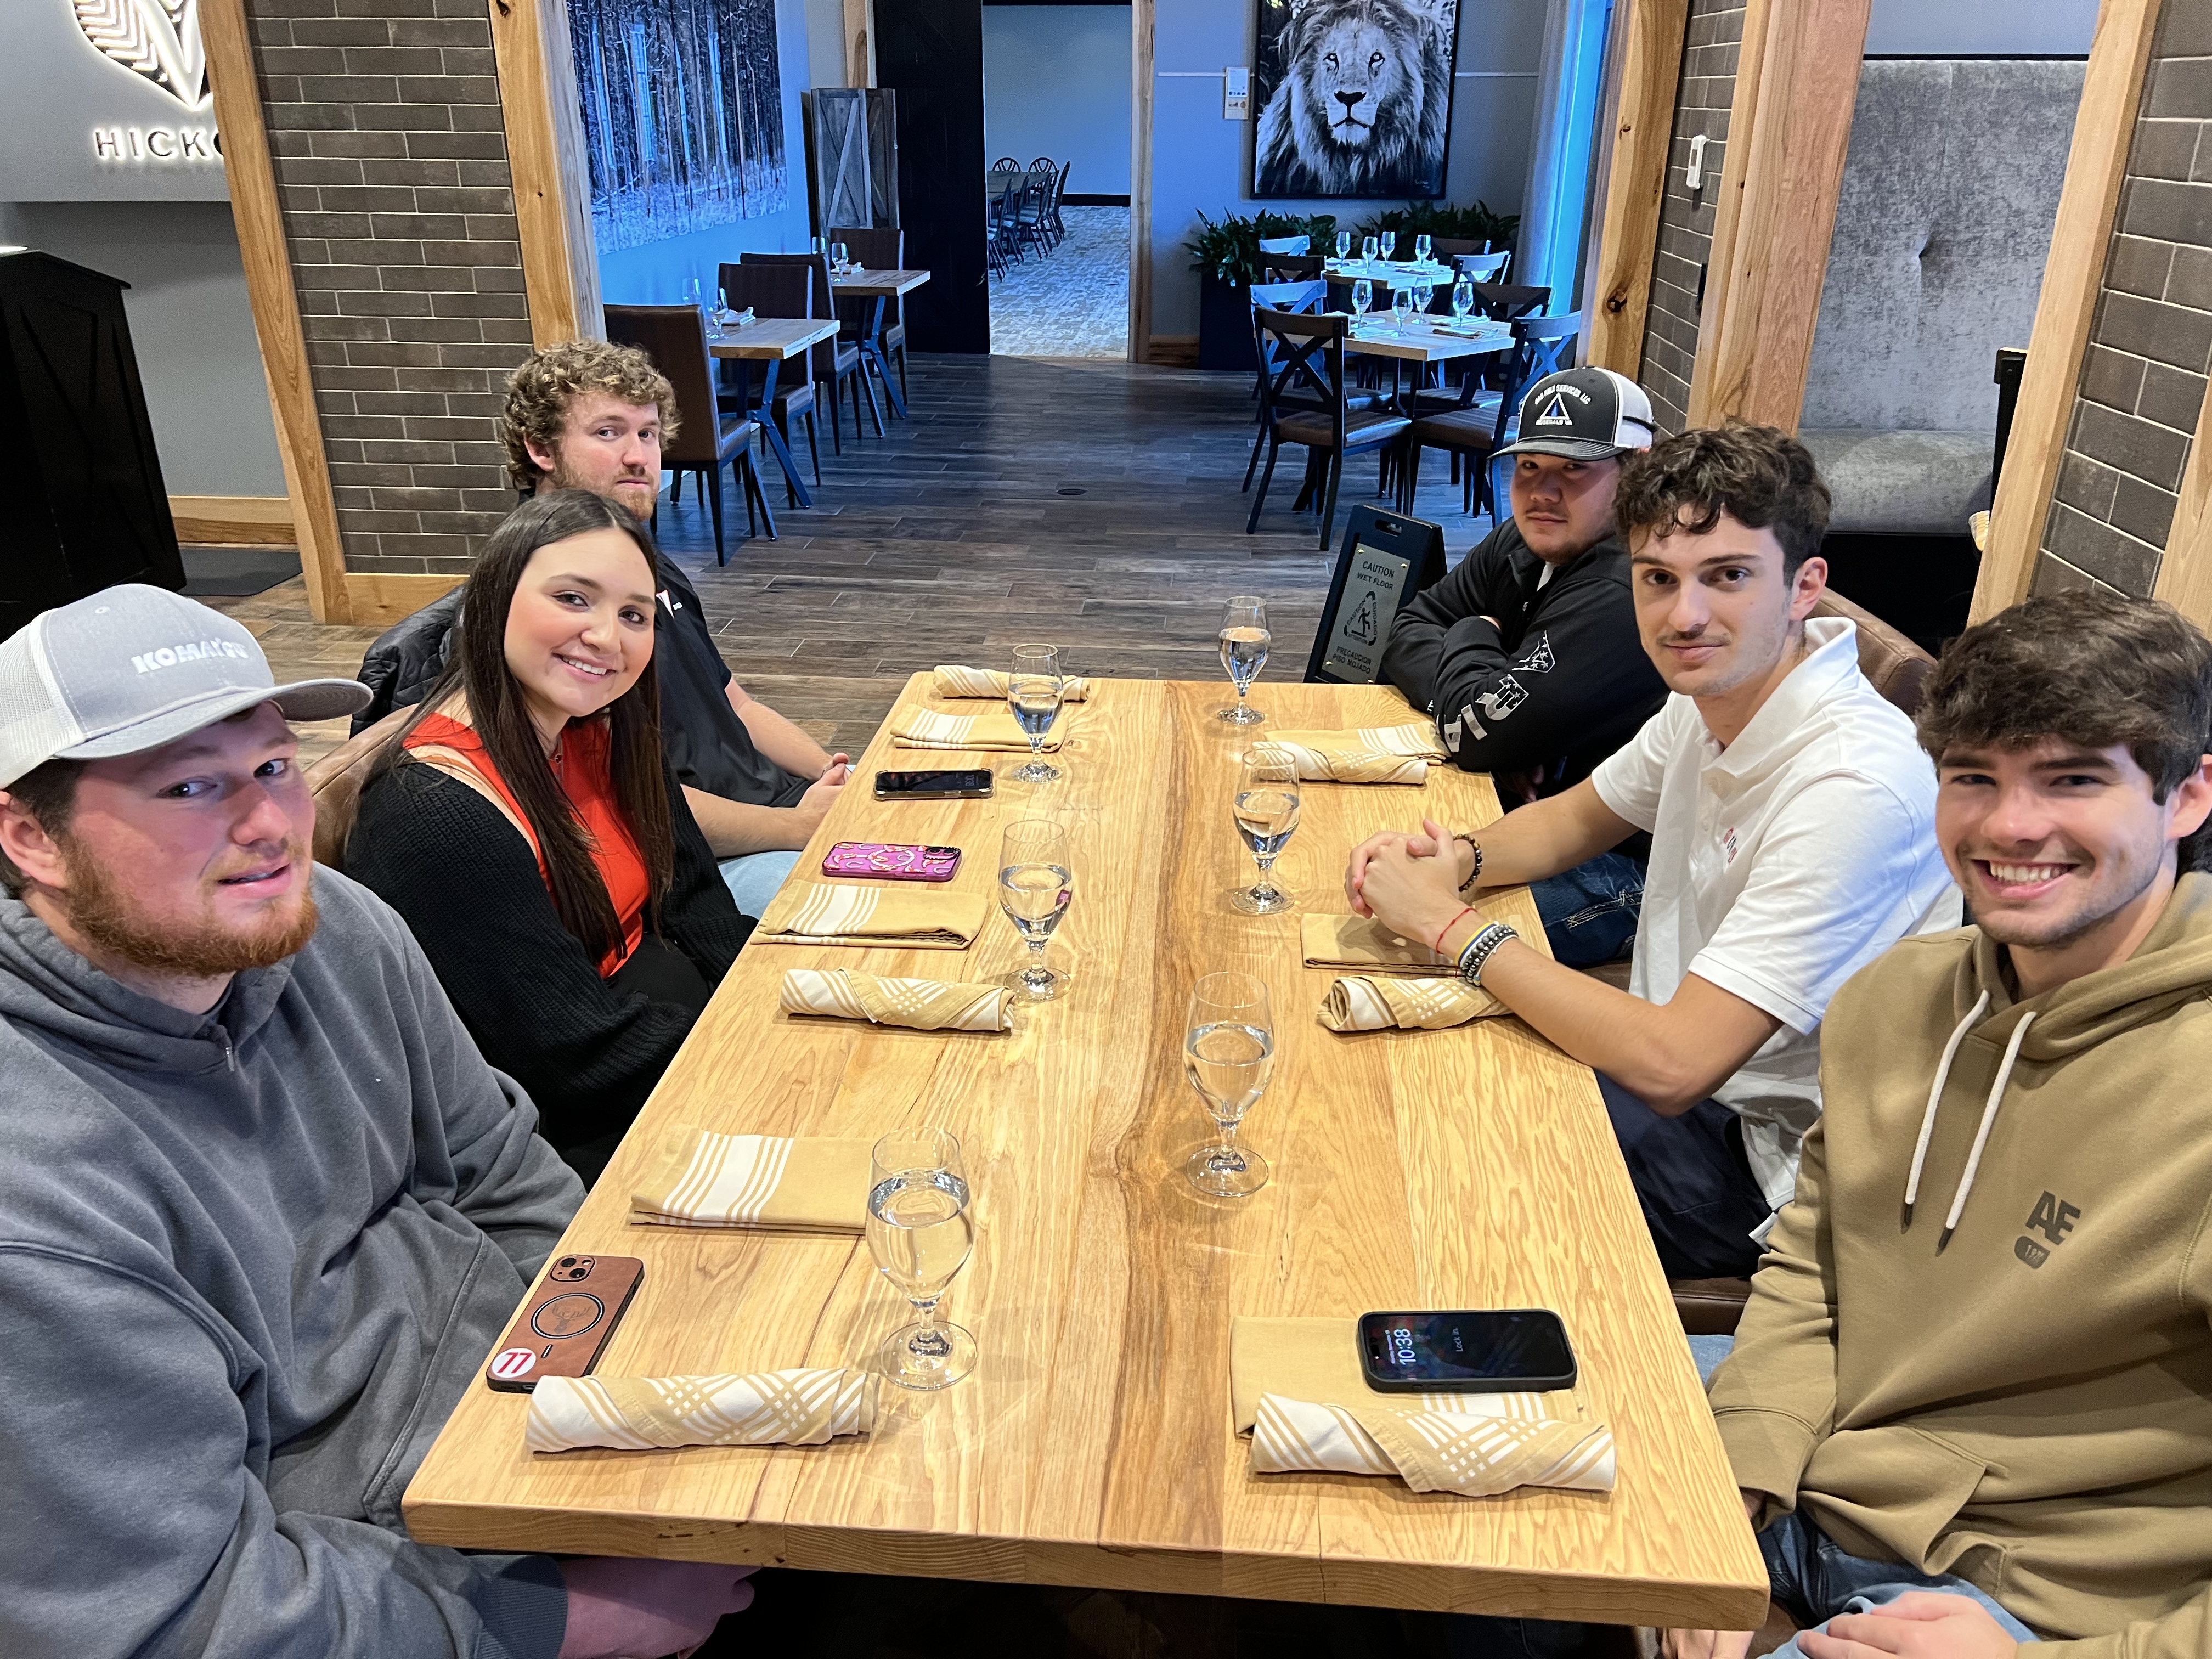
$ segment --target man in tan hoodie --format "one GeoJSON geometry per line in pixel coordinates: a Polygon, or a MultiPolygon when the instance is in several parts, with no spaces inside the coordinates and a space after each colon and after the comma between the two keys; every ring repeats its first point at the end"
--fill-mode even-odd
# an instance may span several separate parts
{"type": "MultiPolygon", "coordinates": [[[[2091,592],[2037,598],[1968,632],[1944,655],[1918,724],[1940,777],[1936,830],[1977,927],[1902,941],[1847,984],[1830,1005],[1822,1043],[1823,1118],[1805,1139],[1795,1201],[1781,1211],[1731,1355],[1714,1377],[1711,1400],[1784,1610],[1806,1659],[2010,1659],[2019,1642],[2064,1643],[2083,1659],[2175,1659],[2212,1653],[2212,876],[2192,872],[2212,801],[2212,645],[2166,606],[2091,592]]],[[[1670,1631],[1674,1659],[1741,1659],[1749,1633],[1670,1631]]]]}

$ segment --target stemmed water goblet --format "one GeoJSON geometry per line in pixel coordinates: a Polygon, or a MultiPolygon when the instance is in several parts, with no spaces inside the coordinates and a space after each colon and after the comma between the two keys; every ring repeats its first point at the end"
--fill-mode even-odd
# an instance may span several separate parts
{"type": "Polygon", "coordinates": [[[1373,301],[1373,285],[1371,280],[1363,277],[1354,281],[1352,289],[1352,299],[1356,326],[1358,321],[1363,320],[1373,301]]]}
{"type": "Polygon", "coordinates": [[[1401,282],[1393,285],[1391,305],[1395,331],[1403,334],[1413,310],[1413,295],[1411,284],[1401,282]]]}
{"type": "Polygon", "coordinates": [[[848,251],[848,245],[841,241],[831,243],[830,252],[833,269],[842,274],[849,269],[848,251]]]}
{"type": "Polygon", "coordinates": [[[1072,899],[1072,869],[1066,830],[1048,819],[1023,819],[1007,824],[1003,832],[999,877],[1000,907],[1024,939],[1030,955],[1014,981],[1027,1000],[1040,1001],[1054,999],[1066,979],[1045,967],[1046,948],[1072,899]]]}
{"type": "Polygon", "coordinates": [[[1417,236],[1414,244],[1415,258],[1419,262],[1425,264],[1430,260],[1433,246],[1432,239],[1429,234],[1424,234],[1417,236]]]}
{"type": "Polygon", "coordinates": [[[1219,1132],[1219,1140],[1200,1147],[1184,1164],[1185,1176],[1199,1191],[1215,1196],[1242,1197],[1258,1192],[1270,1177],[1268,1161],[1236,1139],[1241,1121],[1269,1084],[1274,1059],[1271,1007],[1266,984],[1250,975],[1226,970],[1204,975],[1194,988],[1187,1018],[1184,1060],[1187,1076],[1201,1097],[1219,1132]]]}
{"type": "Polygon", "coordinates": [[[1377,258],[1379,244],[1376,237],[1370,234],[1363,237],[1361,243],[1362,260],[1370,264],[1377,258]]]}
{"type": "Polygon", "coordinates": [[[1463,273],[1453,283],[1450,301],[1452,313],[1455,319],[1463,320],[1474,307],[1474,299],[1472,279],[1463,273]]]}
{"type": "Polygon", "coordinates": [[[1348,257],[1352,240],[1350,231],[1339,229],[1335,235],[1334,244],[1336,257],[1340,262],[1348,257]]]}
{"type": "MultiPolygon", "coordinates": [[[[1264,599],[1257,596],[1236,596],[1227,601],[1218,637],[1223,665],[1236,687],[1238,701],[1233,707],[1218,711],[1220,720],[1240,726],[1261,723],[1266,717],[1246,702],[1249,689],[1266,664],[1271,639],[1264,599]]],[[[1355,306],[1360,302],[1357,289],[1355,286],[1355,306]]]]}
{"type": "Polygon", "coordinates": [[[1259,873],[1253,887],[1237,890],[1231,896],[1232,907],[1245,915],[1277,914],[1294,908],[1295,899],[1273,884],[1271,870],[1298,826],[1301,810],[1301,785],[1296,757],[1287,748],[1261,744],[1243,756],[1231,811],[1237,833],[1255,859],[1259,873]]]}
{"type": "Polygon", "coordinates": [[[1386,260],[1394,257],[1397,236],[1394,230],[1385,229],[1380,233],[1379,241],[1382,256],[1386,260]]]}
{"type": "Polygon", "coordinates": [[[866,1230],[868,1246],[879,1270],[914,1304],[919,1320],[892,1333],[878,1351],[878,1363],[888,1381],[911,1389],[930,1391],[950,1386],[972,1372],[978,1351],[972,1333],[938,1319],[938,1304],[972,1252],[974,1230],[963,1157],[957,1139],[944,1130],[921,1129],[888,1134],[872,1150],[866,1230]]]}
{"type": "Polygon", "coordinates": [[[1030,761],[1006,775],[1010,781],[1029,783],[1053,782],[1063,777],[1062,772],[1042,758],[1042,746],[1062,708],[1066,686],[1054,646],[1045,644],[1025,644],[1014,647],[1008,678],[1007,701],[1013,717],[1030,744],[1030,761]]]}

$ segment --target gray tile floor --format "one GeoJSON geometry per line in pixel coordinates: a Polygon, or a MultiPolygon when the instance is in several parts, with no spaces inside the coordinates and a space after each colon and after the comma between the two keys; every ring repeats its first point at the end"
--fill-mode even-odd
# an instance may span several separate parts
{"type": "Polygon", "coordinates": [[[1130,216],[1127,207],[1063,207],[1068,236],[1047,255],[1032,247],[1001,276],[990,281],[993,354],[1062,358],[1127,358],[1127,266],[1130,216]]]}

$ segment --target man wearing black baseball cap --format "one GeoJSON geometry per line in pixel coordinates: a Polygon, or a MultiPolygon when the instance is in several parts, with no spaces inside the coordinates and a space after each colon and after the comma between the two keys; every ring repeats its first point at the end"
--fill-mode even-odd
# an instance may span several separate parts
{"type": "MultiPolygon", "coordinates": [[[[1629,586],[1628,555],[1614,528],[1613,501],[1621,456],[1653,441],[1650,399],[1632,380],[1602,368],[1580,368],[1547,376],[1531,386],[1521,406],[1517,439],[1497,453],[1511,459],[1510,514],[1444,579],[1419,596],[1395,622],[1381,669],[1417,709],[1434,715],[1444,745],[1460,767],[1497,775],[1507,807],[1573,787],[1633,736],[1664,699],[1666,689],[1639,639],[1629,586]]],[[[1568,965],[1588,966],[1618,957],[1633,939],[1644,876],[1633,848],[1606,853],[1533,889],[1555,955],[1568,965]]]]}
{"type": "Polygon", "coordinates": [[[257,641],[239,623],[168,591],[130,584],[40,614],[0,651],[0,1651],[15,1659],[97,1652],[576,1659],[665,1653],[695,1643],[750,1597],[745,1569],[641,1560],[471,1554],[411,1542],[398,1507],[409,1479],[582,1198],[580,1183],[540,1138],[528,1097],[485,1063],[402,921],[371,892],[310,860],[314,812],[288,721],[349,714],[369,695],[349,679],[276,683],[257,641]]]}

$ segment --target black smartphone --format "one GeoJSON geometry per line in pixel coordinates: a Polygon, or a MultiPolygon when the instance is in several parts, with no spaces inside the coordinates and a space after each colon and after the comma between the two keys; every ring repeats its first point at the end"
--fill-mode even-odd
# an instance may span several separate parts
{"type": "Polygon", "coordinates": [[[876,774],[873,793],[878,800],[968,799],[989,798],[993,793],[993,773],[988,769],[969,769],[879,771],[876,774]]]}
{"type": "Polygon", "coordinates": [[[1471,1393],[1538,1391],[1568,1388],[1577,1381],[1577,1366],[1563,1323],[1556,1314],[1543,1309],[1490,1310],[1372,1312],[1360,1317],[1359,1337],[1363,1365],[1370,1387],[1389,1392],[1442,1391],[1471,1393]]]}

